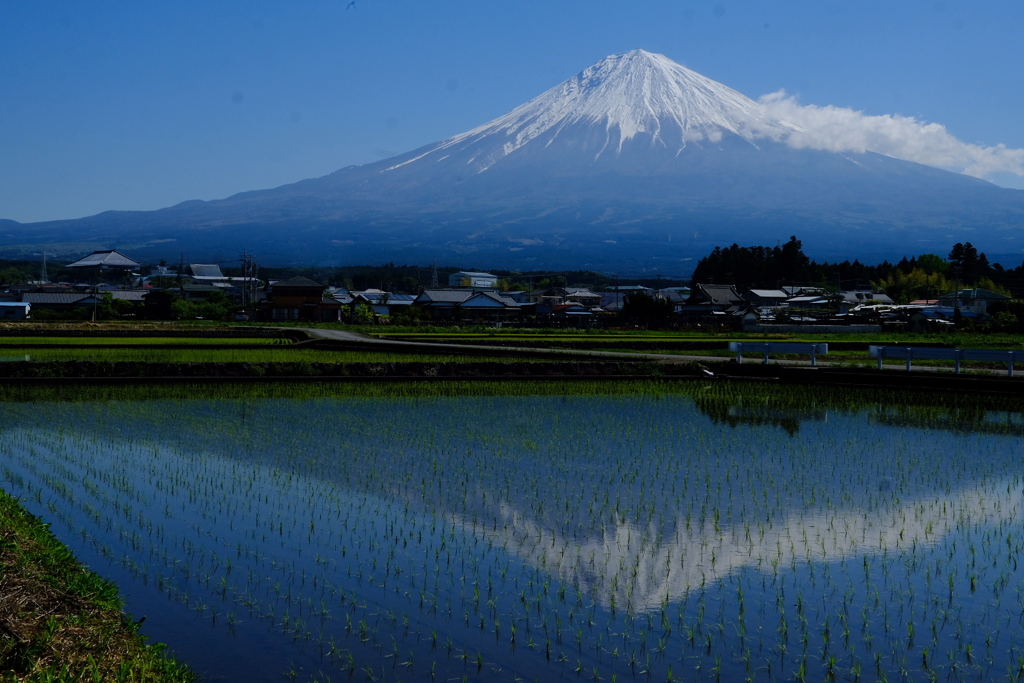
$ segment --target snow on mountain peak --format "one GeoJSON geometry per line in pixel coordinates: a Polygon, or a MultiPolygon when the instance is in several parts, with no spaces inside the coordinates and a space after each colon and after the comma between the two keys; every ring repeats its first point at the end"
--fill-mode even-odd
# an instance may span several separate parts
{"type": "Polygon", "coordinates": [[[625,143],[641,135],[650,135],[650,144],[679,152],[690,142],[705,140],[717,143],[728,132],[749,140],[765,137],[778,139],[793,131],[792,126],[768,115],[762,105],[732,89],[682,66],[662,55],[637,49],[626,53],[607,57],[566,81],[502,116],[479,127],[441,142],[416,157],[388,169],[392,170],[442,150],[453,151],[469,147],[475,149],[468,162],[479,171],[485,170],[501,158],[543,135],[547,145],[560,134],[580,124],[604,128],[605,143],[595,150],[595,158],[607,152],[620,152],[625,143]],[[500,142],[495,147],[487,142],[500,142]]]}

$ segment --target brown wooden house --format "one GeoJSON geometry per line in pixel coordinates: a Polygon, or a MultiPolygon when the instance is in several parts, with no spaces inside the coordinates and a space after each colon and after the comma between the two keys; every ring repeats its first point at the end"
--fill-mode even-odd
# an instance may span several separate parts
{"type": "Polygon", "coordinates": [[[325,286],[308,278],[298,276],[289,279],[270,283],[265,288],[266,298],[260,302],[257,315],[259,320],[278,322],[288,321],[317,322],[334,322],[340,319],[341,302],[325,296],[325,286]]]}

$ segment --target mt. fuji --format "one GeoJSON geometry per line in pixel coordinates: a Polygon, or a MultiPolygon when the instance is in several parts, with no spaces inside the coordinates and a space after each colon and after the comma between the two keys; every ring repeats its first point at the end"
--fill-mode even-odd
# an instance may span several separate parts
{"type": "Polygon", "coordinates": [[[705,140],[718,143],[727,133],[750,139],[769,136],[779,138],[792,131],[793,127],[768,117],[760,105],[739,93],[683,67],[660,55],[636,50],[629,53],[609,57],[562,84],[490,123],[432,146],[427,151],[388,169],[393,169],[436,154],[469,153],[472,158],[465,162],[480,172],[534,141],[540,139],[545,147],[555,144],[563,132],[569,146],[579,146],[582,138],[584,151],[592,152],[594,162],[606,153],[612,156],[621,154],[625,145],[636,139],[674,154],[682,152],[689,142],[705,140]],[[589,128],[582,137],[573,134],[589,128]]]}
{"type": "Polygon", "coordinates": [[[433,260],[476,267],[591,269],[613,272],[683,274],[716,245],[776,243],[797,234],[813,258],[877,260],[948,251],[954,242],[967,242],[1012,266],[1024,255],[1024,191],[1003,189],[982,180],[870,152],[836,153],[787,144],[800,127],[770,115],[766,106],[656,54],[636,50],[607,58],[508,113],[477,128],[399,156],[371,164],[347,167],[324,177],[208,202],[195,201],[152,212],[109,212],[78,220],[28,224],[0,221],[0,255],[46,250],[78,255],[87,248],[116,247],[138,259],[176,258],[183,251],[190,260],[233,260],[245,248],[266,264],[425,263],[433,260]]]}

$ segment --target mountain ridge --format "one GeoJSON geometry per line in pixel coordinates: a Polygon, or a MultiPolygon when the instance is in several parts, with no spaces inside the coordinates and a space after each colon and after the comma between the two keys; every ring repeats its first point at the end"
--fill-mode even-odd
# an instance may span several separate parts
{"type": "Polygon", "coordinates": [[[970,241],[991,255],[1024,255],[1024,190],[1008,190],[974,178],[873,153],[839,153],[789,147],[785,139],[799,128],[768,115],[762,105],[663,56],[638,50],[610,56],[500,117],[468,131],[375,163],[346,167],[322,177],[209,201],[193,200],[150,212],[108,212],[80,219],[31,224],[0,223],[0,255],[54,248],[63,242],[132,249],[137,258],[177,258],[182,251],[199,260],[232,260],[245,248],[269,264],[380,262],[464,258],[486,267],[550,267],[679,272],[718,245],[782,241],[797,233],[814,257],[873,260],[947,249],[956,241],[970,241]]]}

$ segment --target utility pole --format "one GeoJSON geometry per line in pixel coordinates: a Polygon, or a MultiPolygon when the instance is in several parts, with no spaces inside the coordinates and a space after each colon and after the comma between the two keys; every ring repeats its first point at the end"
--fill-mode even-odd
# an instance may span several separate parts
{"type": "Polygon", "coordinates": [[[243,309],[255,303],[256,295],[257,267],[254,255],[244,251],[243,252],[240,259],[242,264],[243,288],[242,286],[243,298],[243,309]]]}
{"type": "Polygon", "coordinates": [[[242,266],[242,305],[243,311],[247,306],[249,297],[248,272],[248,255],[244,249],[240,257],[240,259],[242,266]]]}

